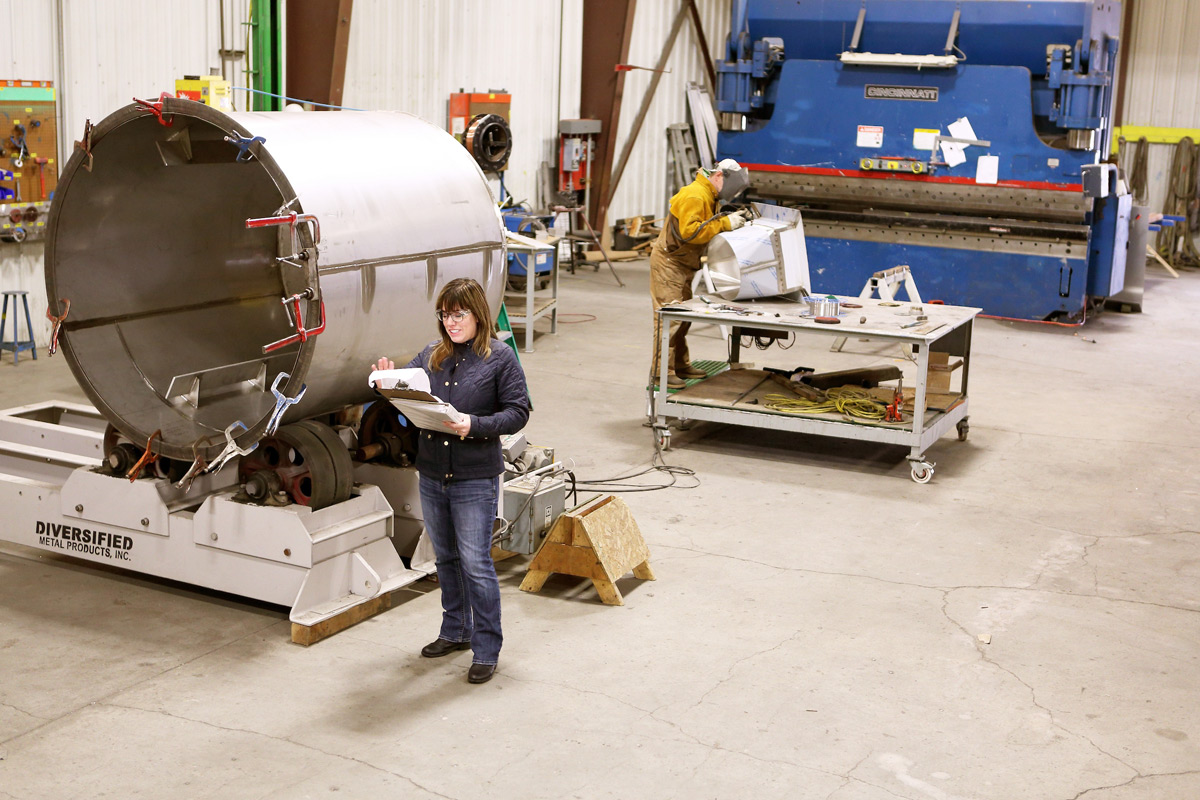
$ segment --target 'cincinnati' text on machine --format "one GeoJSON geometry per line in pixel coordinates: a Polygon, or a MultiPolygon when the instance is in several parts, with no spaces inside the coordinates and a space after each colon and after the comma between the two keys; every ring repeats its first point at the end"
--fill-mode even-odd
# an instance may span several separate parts
{"type": "Polygon", "coordinates": [[[938,87],[902,86],[866,84],[863,96],[867,99],[912,100],[928,102],[938,102],[939,92],[938,87]]]}

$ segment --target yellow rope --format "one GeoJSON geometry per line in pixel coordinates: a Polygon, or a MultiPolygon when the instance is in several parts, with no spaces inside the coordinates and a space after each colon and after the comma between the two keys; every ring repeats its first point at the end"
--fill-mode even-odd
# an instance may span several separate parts
{"type": "Polygon", "coordinates": [[[881,420],[886,417],[886,404],[873,399],[867,391],[854,387],[844,386],[830,389],[825,392],[826,398],[822,400],[815,400],[780,394],[766,394],[764,405],[767,409],[789,414],[816,414],[838,412],[854,418],[881,420]]]}

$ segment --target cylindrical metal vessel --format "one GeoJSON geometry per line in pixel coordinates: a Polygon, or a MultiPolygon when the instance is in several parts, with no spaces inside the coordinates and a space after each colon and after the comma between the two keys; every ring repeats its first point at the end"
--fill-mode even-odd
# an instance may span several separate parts
{"type": "Polygon", "coordinates": [[[202,104],[164,97],[160,117],[142,105],[130,105],[105,118],[91,131],[90,154],[78,146],[64,169],[54,200],[44,253],[48,297],[71,300],[59,343],[81,387],[119,431],[140,443],[160,431],[152,450],[175,459],[211,458],[223,449],[225,428],[241,420],[236,442],[246,447],[260,438],[277,403],[270,387],[281,372],[291,376],[278,387],[289,398],[307,386],[303,399],[287,411],[285,423],[371,399],[367,365],[385,355],[402,365],[437,335],[434,301],[443,284],[458,276],[480,280],[495,311],[504,285],[504,229],[484,175],[458,141],[440,129],[408,114],[387,112],[223,113],[202,104]],[[299,305],[305,331],[325,323],[324,331],[269,352],[263,347],[299,334],[292,309],[299,305]],[[294,213],[298,223],[248,228],[247,221],[294,213]]]}

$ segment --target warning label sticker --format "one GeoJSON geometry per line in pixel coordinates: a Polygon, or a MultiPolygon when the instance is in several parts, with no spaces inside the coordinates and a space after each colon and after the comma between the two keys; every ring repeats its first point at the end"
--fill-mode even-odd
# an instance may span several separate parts
{"type": "Polygon", "coordinates": [[[881,148],[883,144],[883,138],[884,128],[881,126],[858,125],[857,130],[857,147],[881,148]]]}

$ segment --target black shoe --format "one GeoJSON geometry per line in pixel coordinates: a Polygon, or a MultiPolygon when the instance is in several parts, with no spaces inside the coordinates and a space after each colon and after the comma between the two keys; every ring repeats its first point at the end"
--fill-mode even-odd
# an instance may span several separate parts
{"type": "Polygon", "coordinates": [[[464,650],[470,647],[470,642],[454,642],[446,639],[438,638],[437,640],[425,646],[421,651],[422,656],[428,658],[435,658],[447,655],[453,652],[464,650]]]}
{"type": "Polygon", "coordinates": [[[493,676],[497,665],[473,663],[469,669],[467,678],[469,683],[476,684],[484,683],[490,680],[493,676]]]}

